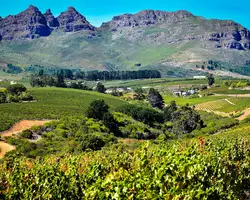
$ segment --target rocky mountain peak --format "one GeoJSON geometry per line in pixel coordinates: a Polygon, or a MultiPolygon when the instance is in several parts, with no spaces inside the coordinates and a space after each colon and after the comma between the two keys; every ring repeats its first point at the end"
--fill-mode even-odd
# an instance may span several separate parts
{"type": "Polygon", "coordinates": [[[59,26],[59,23],[57,19],[55,18],[50,9],[49,10],[48,8],[44,14],[45,19],[46,17],[47,24],[49,27],[53,29],[54,28],[55,28],[59,26]]]}
{"type": "Polygon", "coordinates": [[[62,28],[65,32],[73,32],[83,30],[95,30],[95,27],[90,24],[83,15],[82,15],[73,7],[69,7],[66,11],[61,13],[57,18],[58,21],[61,29],[62,28]]]}
{"type": "Polygon", "coordinates": [[[69,6],[67,10],[69,11],[73,11],[77,12],[77,11],[73,6],[69,6]]]}
{"type": "Polygon", "coordinates": [[[46,19],[45,18],[38,8],[32,5],[30,5],[26,10],[14,16],[9,16],[5,18],[2,20],[0,34],[1,34],[3,39],[9,40],[16,39],[24,39],[28,38],[32,39],[36,37],[45,36],[51,35],[50,34],[51,30],[50,29],[47,25],[46,19]]]}

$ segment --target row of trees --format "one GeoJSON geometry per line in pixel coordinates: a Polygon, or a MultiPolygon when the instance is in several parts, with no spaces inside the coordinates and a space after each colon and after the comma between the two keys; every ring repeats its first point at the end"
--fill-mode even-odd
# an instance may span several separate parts
{"type": "Polygon", "coordinates": [[[88,80],[120,80],[137,79],[144,79],[157,78],[161,78],[161,75],[159,71],[155,70],[140,70],[138,71],[90,71],[85,73],[85,79],[88,80]]]}
{"type": "Polygon", "coordinates": [[[63,76],[63,78],[73,80],[80,79],[92,81],[101,80],[118,80],[137,79],[142,79],[157,78],[161,78],[161,75],[159,71],[155,70],[149,70],[129,71],[96,71],[98,70],[84,72],[79,70],[72,69],[53,69],[47,70],[42,68],[38,71],[32,71],[34,75],[35,74],[40,77],[45,76],[50,76],[55,77],[59,74],[63,76]]]}

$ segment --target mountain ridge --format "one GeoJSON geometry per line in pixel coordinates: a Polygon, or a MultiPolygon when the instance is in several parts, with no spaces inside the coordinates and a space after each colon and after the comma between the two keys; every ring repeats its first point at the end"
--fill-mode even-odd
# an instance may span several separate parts
{"type": "Polygon", "coordinates": [[[112,20],[104,23],[99,27],[94,26],[80,13],[75,8],[70,7],[56,18],[49,8],[43,15],[36,6],[30,6],[28,9],[15,16],[8,16],[0,21],[0,60],[6,63],[11,63],[23,66],[37,65],[63,67],[77,67],[85,69],[117,70],[130,69],[154,69],[159,67],[164,70],[173,67],[179,67],[192,70],[197,65],[202,66],[204,62],[211,60],[226,64],[227,69],[240,67],[250,59],[250,31],[242,25],[231,20],[221,20],[215,19],[209,20],[184,10],[173,12],[169,12],[157,10],[144,10],[135,14],[126,14],[114,16],[112,20]]]}

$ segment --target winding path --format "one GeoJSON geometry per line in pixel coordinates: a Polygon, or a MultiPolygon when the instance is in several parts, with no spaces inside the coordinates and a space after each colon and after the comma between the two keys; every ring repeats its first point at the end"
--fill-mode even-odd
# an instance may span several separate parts
{"type": "Polygon", "coordinates": [[[8,152],[14,150],[15,150],[15,146],[8,144],[4,139],[4,137],[9,137],[20,133],[24,130],[29,129],[34,126],[36,126],[43,125],[52,120],[21,120],[14,125],[8,130],[1,132],[0,133],[1,137],[3,141],[0,141],[0,159],[8,152]]]}

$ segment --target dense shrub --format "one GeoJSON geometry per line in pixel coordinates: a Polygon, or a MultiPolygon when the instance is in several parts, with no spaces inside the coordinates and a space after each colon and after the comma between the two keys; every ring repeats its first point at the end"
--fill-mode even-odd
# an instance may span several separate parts
{"type": "Polygon", "coordinates": [[[21,134],[20,133],[21,137],[28,139],[32,139],[32,136],[33,134],[31,130],[24,130],[21,134]]]}
{"type": "Polygon", "coordinates": [[[163,118],[163,114],[154,109],[143,107],[135,105],[126,105],[117,109],[118,112],[121,112],[132,117],[137,120],[149,125],[152,125],[157,122],[157,123],[161,123],[164,121],[163,118]]]}
{"type": "Polygon", "coordinates": [[[21,84],[12,84],[14,85],[9,85],[7,88],[8,93],[10,93],[12,95],[20,95],[21,93],[26,91],[27,90],[25,86],[21,84]]]}

